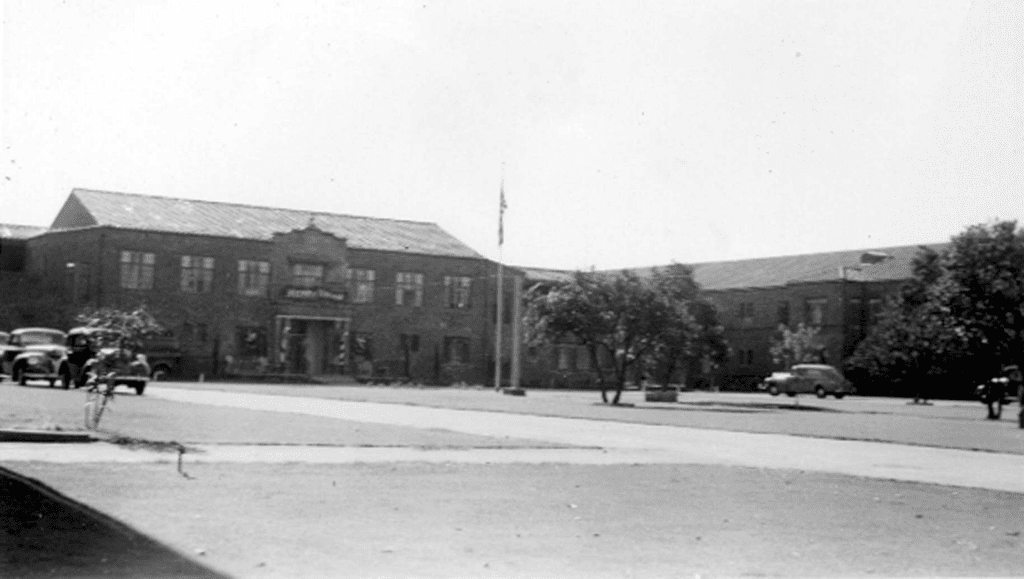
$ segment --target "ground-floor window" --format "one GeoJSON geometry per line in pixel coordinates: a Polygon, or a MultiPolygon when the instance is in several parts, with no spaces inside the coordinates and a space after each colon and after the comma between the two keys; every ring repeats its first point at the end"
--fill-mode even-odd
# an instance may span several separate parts
{"type": "Polygon", "coordinates": [[[257,357],[265,357],[267,354],[267,338],[266,329],[262,327],[257,327],[248,326],[237,328],[237,351],[239,356],[248,358],[257,357]]]}
{"type": "Polygon", "coordinates": [[[465,363],[469,363],[469,338],[463,337],[446,337],[445,341],[444,356],[446,363],[454,364],[465,363]]]}

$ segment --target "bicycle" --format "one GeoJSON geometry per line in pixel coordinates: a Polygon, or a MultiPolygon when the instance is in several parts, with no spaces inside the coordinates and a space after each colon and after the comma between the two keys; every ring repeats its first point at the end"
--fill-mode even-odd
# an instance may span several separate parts
{"type": "Polygon", "coordinates": [[[87,382],[86,401],[84,408],[85,420],[85,427],[89,430],[94,430],[98,429],[101,417],[108,403],[113,400],[115,387],[114,373],[111,373],[101,378],[96,376],[91,376],[87,382]]]}

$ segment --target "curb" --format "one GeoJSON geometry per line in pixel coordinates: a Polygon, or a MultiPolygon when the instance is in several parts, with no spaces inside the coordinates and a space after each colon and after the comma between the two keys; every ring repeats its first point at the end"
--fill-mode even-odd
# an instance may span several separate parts
{"type": "Polygon", "coordinates": [[[75,431],[53,431],[21,429],[0,429],[0,442],[29,442],[52,443],[85,443],[97,440],[94,436],[87,432],[75,431]]]}

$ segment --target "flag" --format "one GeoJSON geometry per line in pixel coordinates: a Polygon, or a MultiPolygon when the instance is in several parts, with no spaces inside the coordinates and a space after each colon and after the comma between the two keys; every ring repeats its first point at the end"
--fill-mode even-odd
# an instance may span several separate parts
{"type": "Polygon", "coordinates": [[[500,190],[499,215],[499,221],[498,236],[499,246],[503,246],[504,235],[503,220],[503,216],[507,206],[504,189],[504,182],[502,178],[500,190]]]}

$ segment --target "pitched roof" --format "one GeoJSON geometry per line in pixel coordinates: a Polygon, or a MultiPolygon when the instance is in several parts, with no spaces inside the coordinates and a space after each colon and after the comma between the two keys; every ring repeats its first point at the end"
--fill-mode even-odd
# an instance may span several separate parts
{"type": "MultiPolygon", "coordinates": [[[[804,283],[842,280],[844,274],[847,280],[864,281],[898,281],[912,278],[912,261],[923,246],[940,252],[948,244],[926,244],[771,257],[730,261],[702,262],[689,265],[693,268],[695,280],[705,289],[716,290],[774,287],[795,283],[804,283]]],[[[525,268],[528,276],[535,271],[537,280],[557,280],[562,275],[566,280],[572,272],[565,270],[545,270],[525,268]]],[[[666,266],[653,266],[627,269],[641,276],[650,275],[653,269],[666,266]]]]}
{"type": "Polygon", "coordinates": [[[37,226],[32,226],[12,224],[0,224],[0,238],[7,239],[26,239],[45,232],[48,228],[37,226]]]}
{"type": "Polygon", "coordinates": [[[319,229],[345,239],[351,248],[471,258],[483,258],[478,253],[434,223],[378,218],[247,205],[82,189],[74,189],[52,225],[51,229],[64,229],[99,225],[132,229],[260,240],[270,240],[273,234],[304,228],[312,221],[319,229]]]}
{"type": "Polygon", "coordinates": [[[719,262],[708,262],[693,264],[695,279],[706,289],[731,289],[780,286],[792,283],[835,281],[846,279],[860,281],[897,281],[909,279],[913,276],[912,261],[923,246],[938,251],[944,248],[946,244],[928,244],[842,251],[719,262]]]}

